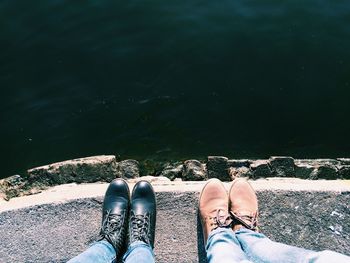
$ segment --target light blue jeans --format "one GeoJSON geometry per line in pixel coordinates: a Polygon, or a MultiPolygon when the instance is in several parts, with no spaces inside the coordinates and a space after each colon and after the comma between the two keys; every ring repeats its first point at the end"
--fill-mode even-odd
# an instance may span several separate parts
{"type": "MultiPolygon", "coordinates": [[[[116,252],[114,248],[108,241],[103,240],[94,243],[85,251],[79,255],[67,262],[69,263],[107,263],[116,262],[116,252]]],[[[127,251],[123,257],[123,262],[128,263],[153,263],[155,262],[154,258],[154,254],[152,248],[147,244],[143,242],[139,241],[133,243],[129,246],[127,251]]]]}
{"type": "Polygon", "coordinates": [[[268,262],[269,263],[297,263],[301,262],[326,263],[332,262],[343,263],[350,263],[350,257],[334,252],[328,250],[317,252],[283,244],[277,242],[273,242],[264,235],[245,228],[242,228],[235,232],[228,228],[218,228],[210,233],[206,247],[207,257],[208,263],[232,263],[236,262],[245,263],[251,262],[258,263],[268,262]]]}

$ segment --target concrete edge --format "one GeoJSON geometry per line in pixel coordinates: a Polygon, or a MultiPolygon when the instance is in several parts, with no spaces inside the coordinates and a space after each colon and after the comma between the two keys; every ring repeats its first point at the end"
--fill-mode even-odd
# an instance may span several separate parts
{"type": "MultiPolygon", "coordinates": [[[[71,183],[52,187],[37,194],[10,199],[9,201],[0,200],[0,213],[7,211],[20,209],[38,205],[67,202],[78,199],[91,198],[103,196],[108,186],[108,183],[99,183],[81,184],[71,183]]],[[[350,192],[350,180],[319,180],[315,181],[292,178],[265,178],[267,179],[248,180],[256,191],[279,191],[310,191],[333,192],[350,192]]],[[[152,180],[152,184],[156,192],[200,192],[206,181],[162,181],[152,180]]],[[[136,181],[128,182],[130,189],[132,189],[136,181]]],[[[229,189],[231,182],[224,182],[225,187],[229,189]]]]}

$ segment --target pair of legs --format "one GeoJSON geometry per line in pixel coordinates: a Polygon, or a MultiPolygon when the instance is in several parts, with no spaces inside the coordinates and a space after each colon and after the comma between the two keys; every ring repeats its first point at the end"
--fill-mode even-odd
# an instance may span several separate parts
{"type": "MultiPolygon", "coordinates": [[[[272,241],[258,231],[258,201],[254,191],[247,181],[240,179],[234,181],[228,194],[222,183],[216,179],[211,179],[202,190],[199,202],[199,209],[207,255],[208,263],[259,262],[315,262],[322,263],[334,262],[341,263],[350,262],[350,257],[330,251],[316,252],[279,243],[272,241]]],[[[69,263],[107,263],[114,262],[123,255],[123,261],[127,263],[150,263],[155,262],[153,253],[156,215],[156,201],[153,189],[149,183],[142,181],[136,184],[130,199],[128,186],[123,179],[115,179],[108,188],[104,200],[102,222],[99,241],[95,242],[91,247],[81,254],[69,261],[69,263]]]]}
{"type": "Polygon", "coordinates": [[[93,244],[84,252],[69,261],[69,263],[105,263],[116,262],[118,258],[122,258],[125,263],[150,263],[154,262],[154,256],[153,252],[155,231],[156,215],[156,200],[154,191],[151,185],[145,181],[138,182],[134,187],[132,194],[130,199],[129,189],[127,183],[121,179],[116,179],[110,183],[104,198],[102,213],[102,221],[99,240],[93,244]]]}
{"type": "Polygon", "coordinates": [[[199,209],[202,225],[208,261],[209,263],[258,262],[288,262],[292,263],[301,262],[315,262],[322,263],[334,262],[341,263],[350,262],[350,257],[334,252],[328,250],[324,251],[318,252],[274,242],[258,231],[258,204],[257,197],[253,189],[247,181],[242,179],[236,179],[233,183],[228,193],[222,183],[216,179],[212,179],[206,184],[201,193],[199,204],[199,209]]]}

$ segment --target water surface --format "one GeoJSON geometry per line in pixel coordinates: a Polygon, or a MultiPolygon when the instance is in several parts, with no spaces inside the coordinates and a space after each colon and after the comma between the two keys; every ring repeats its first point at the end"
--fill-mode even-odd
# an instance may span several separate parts
{"type": "Polygon", "coordinates": [[[350,93],[350,3],[345,0],[288,0],[284,1],[270,0],[177,1],[139,0],[122,1],[4,0],[0,4],[0,17],[1,157],[1,177],[23,172],[27,168],[71,158],[100,154],[117,154],[122,157],[167,159],[200,158],[217,154],[237,158],[251,157],[263,158],[273,155],[291,155],[295,157],[327,157],[350,156],[349,133],[350,93]]]}

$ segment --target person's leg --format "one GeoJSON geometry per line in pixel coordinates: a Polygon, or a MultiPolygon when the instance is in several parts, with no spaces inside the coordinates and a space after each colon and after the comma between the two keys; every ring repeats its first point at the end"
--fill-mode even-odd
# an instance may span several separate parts
{"type": "Polygon", "coordinates": [[[153,263],[155,262],[153,250],[155,233],[156,215],[156,198],[152,185],[145,181],[140,181],[134,187],[131,199],[129,226],[129,237],[128,248],[123,258],[124,263],[153,263]]]}
{"type": "Polygon", "coordinates": [[[129,247],[122,260],[126,263],[153,263],[155,262],[153,250],[152,250],[151,246],[141,241],[137,241],[133,243],[129,246],[129,247]]]}
{"type": "Polygon", "coordinates": [[[294,263],[301,262],[308,262],[306,259],[307,257],[312,251],[307,250],[291,246],[286,245],[276,242],[271,241],[271,240],[261,233],[256,232],[245,228],[241,228],[235,232],[237,238],[241,245],[243,250],[246,254],[252,261],[259,262],[271,262],[269,263],[278,262],[294,263]]]}
{"type": "Polygon", "coordinates": [[[245,228],[241,228],[235,232],[237,238],[242,247],[243,250],[250,259],[255,262],[271,262],[269,263],[278,262],[320,262],[335,262],[339,263],[344,262],[350,262],[350,257],[334,252],[326,250],[326,251],[317,252],[280,243],[272,241],[264,235],[245,228]]]}
{"type": "Polygon", "coordinates": [[[344,263],[349,263],[350,261],[350,257],[339,253],[328,250],[324,250],[324,251],[310,253],[307,257],[308,262],[313,263],[327,263],[331,262],[344,263]]]}
{"type": "Polygon", "coordinates": [[[231,221],[228,212],[228,196],[224,185],[217,179],[210,179],[201,192],[199,200],[199,214],[201,221],[205,246],[206,246],[207,257],[208,263],[215,263],[248,262],[247,258],[241,249],[239,244],[233,232],[229,227],[231,221]]]}
{"type": "Polygon", "coordinates": [[[246,263],[250,262],[245,254],[242,250],[241,246],[234,233],[231,228],[217,228],[211,232],[208,238],[207,245],[206,244],[207,259],[209,263],[242,262],[246,263]]]}
{"type": "Polygon", "coordinates": [[[67,262],[69,263],[108,263],[115,262],[116,256],[116,252],[113,246],[108,242],[104,240],[96,242],[85,251],[72,259],[67,262]]]}
{"type": "Polygon", "coordinates": [[[248,258],[254,262],[266,262],[270,263],[279,262],[293,263],[300,262],[315,262],[319,263],[324,262],[350,262],[350,258],[341,254],[329,251],[316,252],[309,250],[288,245],[272,241],[261,233],[257,232],[257,228],[258,204],[255,192],[247,181],[239,179],[232,184],[229,195],[229,199],[230,213],[233,219],[233,229],[237,239],[240,244],[242,249],[248,258]]]}
{"type": "Polygon", "coordinates": [[[110,183],[105,195],[102,212],[102,221],[99,239],[99,241],[95,243],[84,252],[69,261],[69,263],[83,263],[87,262],[107,263],[114,262],[125,243],[127,227],[130,200],[129,193],[129,189],[127,183],[121,179],[116,179],[110,183]]]}

